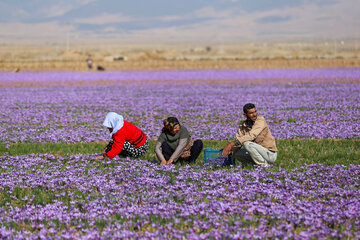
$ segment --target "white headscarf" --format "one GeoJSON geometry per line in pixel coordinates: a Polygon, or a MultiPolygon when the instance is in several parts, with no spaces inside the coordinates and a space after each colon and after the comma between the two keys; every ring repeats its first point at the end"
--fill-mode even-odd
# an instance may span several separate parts
{"type": "Polygon", "coordinates": [[[122,128],[124,124],[124,121],[123,116],[118,114],[114,112],[109,112],[106,116],[105,120],[104,120],[103,124],[105,127],[112,128],[113,130],[110,134],[111,138],[113,134],[114,134],[122,128]]]}

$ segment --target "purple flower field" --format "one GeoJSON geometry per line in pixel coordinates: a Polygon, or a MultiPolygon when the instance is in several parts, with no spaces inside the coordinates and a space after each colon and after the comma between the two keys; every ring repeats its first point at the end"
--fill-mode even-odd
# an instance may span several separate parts
{"type": "MultiPolygon", "coordinates": [[[[226,168],[192,165],[183,166],[179,165],[162,166],[143,160],[112,160],[94,161],[94,156],[77,155],[57,156],[49,154],[38,155],[8,156],[6,152],[0,159],[0,239],[360,239],[360,165],[342,165],[326,166],[319,164],[306,165],[289,171],[260,168],[249,170],[238,167],[226,168]]],[[[0,142],[8,147],[10,142],[88,142],[109,140],[108,131],[101,125],[108,110],[123,114],[125,119],[137,125],[153,139],[158,137],[162,126],[162,119],[169,116],[177,116],[195,138],[223,140],[232,139],[242,117],[242,106],[249,101],[255,103],[260,114],[265,116],[273,134],[278,139],[307,138],[360,138],[360,68],[303,70],[299,69],[275,70],[219,70],[152,72],[103,72],[99,73],[43,72],[0,73],[0,142]]]]}
{"type": "Polygon", "coordinates": [[[4,142],[80,142],[107,141],[109,136],[101,124],[108,111],[114,111],[124,115],[125,119],[136,124],[152,138],[159,136],[163,117],[176,116],[188,127],[194,137],[220,140],[233,138],[239,122],[242,118],[242,106],[249,101],[255,103],[260,114],[266,117],[274,136],[278,139],[305,138],[359,138],[360,134],[360,68],[344,69],[286,70],[244,70],[156,72],[126,72],[82,73],[57,72],[23,73],[0,73],[0,83],[6,87],[2,87],[0,97],[2,104],[0,108],[0,138],[4,142]],[[11,87],[14,81],[18,82],[23,87],[11,87]],[[34,87],[28,87],[27,82],[33,82],[34,87]],[[63,86],[63,82],[71,83],[63,86]]]}
{"type": "Polygon", "coordinates": [[[14,74],[12,73],[0,72],[0,87],[25,86],[71,86],[75,85],[90,86],[102,84],[107,85],[145,85],[149,84],[156,85],[190,85],[215,83],[224,84],[249,84],[280,83],[284,84],[299,83],[332,83],[337,82],[344,83],[359,82],[360,68],[327,68],[325,69],[274,69],[252,70],[190,70],[168,71],[155,71],[107,72],[23,72],[14,74]]]}
{"type": "Polygon", "coordinates": [[[215,169],[211,170],[195,166],[159,166],[146,161],[130,161],[132,160],[94,162],[94,157],[79,155],[60,157],[47,154],[12,157],[8,156],[0,157],[2,165],[0,176],[0,239],[109,239],[113,238],[124,239],[275,239],[360,239],[360,204],[359,165],[325,167],[317,164],[307,165],[289,172],[282,170],[276,173],[260,167],[252,171],[236,168],[232,170],[215,169]]]}

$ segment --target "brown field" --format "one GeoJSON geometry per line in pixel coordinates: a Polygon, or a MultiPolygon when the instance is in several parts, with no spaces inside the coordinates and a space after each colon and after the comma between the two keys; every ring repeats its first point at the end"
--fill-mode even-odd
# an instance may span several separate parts
{"type": "Polygon", "coordinates": [[[89,71],[86,64],[86,60],[90,55],[95,65],[91,71],[96,71],[96,66],[100,65],[107,70],[158,70],[181,69],[255,69],[278,68],[311,68],[334,67],[360,67],[360,49],[356,42],[351,43],[334,44],[324,43],[303,43],[259,44],[217,45],[212,46],[202,45],[137,45],[78,45],[64,46],[60,45],[8,44],[0,45],[0,71],[63,71],[89,71]]]}

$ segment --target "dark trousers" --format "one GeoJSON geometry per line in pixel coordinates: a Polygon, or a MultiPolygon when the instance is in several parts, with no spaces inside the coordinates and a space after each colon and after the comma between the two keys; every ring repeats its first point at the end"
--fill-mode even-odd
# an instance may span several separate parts
{"type": "MultiPolygon", "coordinates": [[[[195,140],[190,150],[190,156],[186,161],[190,163],[191,162],[195,162],[198,157],[200,154],[203,148],[203,142],[200,140],[195,140]]],[[[174,152],[166,142],[163,142],[161,148],[162,146],[162,152],[167,162],[169,160],[171,156],[174,152]]],[[[179,160],[181,160],[180,158],[179,160]]]]}

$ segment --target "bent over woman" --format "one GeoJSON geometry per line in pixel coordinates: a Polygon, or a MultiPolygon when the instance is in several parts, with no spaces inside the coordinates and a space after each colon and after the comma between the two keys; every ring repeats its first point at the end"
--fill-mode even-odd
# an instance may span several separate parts
{"type": "Polygon", "coordinates": [[[108,145],[104,150],[102,156],[95,157],[97,160],[105,157],[109,157],[111,159],[118,155],[121,157],[138,157],[144,155],[148,150],[149,143],[146,134],[141,131],[138,127],[124,120],[122,115],[120,115],[114,112],[109,112],[106,117],[103,123],[104,126],[107,127],[110,132],[112,139],[108,145]]]}
{"type": "Polygon", "coordinates": [[[163,163],[168,165],[175,162],[179,159],[184,160],[188,162],[195,162],[197,158],[200,154],[203,148],[203,144],[201,140],[193,140],[188,131],[184,126],[180,124],[177,118],[173,117],[169,117],[163,121],[164,126],[159,137],[155,146],[155,152],[162,165],[163,163]]]}

